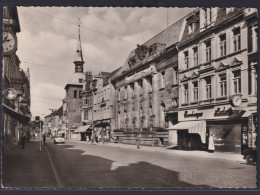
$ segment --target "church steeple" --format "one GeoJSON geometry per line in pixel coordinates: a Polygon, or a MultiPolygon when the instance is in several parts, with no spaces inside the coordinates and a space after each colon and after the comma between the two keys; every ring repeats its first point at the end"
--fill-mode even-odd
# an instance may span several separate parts
{"type": "Polygon", "coordinates": [[[75,73],[83,73],[83,66],[84,62],[82,53],[82,49],[80,35],[80,20],[79,18],[78,25],[78,34],[77,47],[75,61],[74,60],[75,68],[75,73]]]}

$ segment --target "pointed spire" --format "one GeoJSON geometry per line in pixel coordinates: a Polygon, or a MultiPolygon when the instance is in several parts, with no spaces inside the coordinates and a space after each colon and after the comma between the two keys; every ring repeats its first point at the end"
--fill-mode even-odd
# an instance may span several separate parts
{"type": "Polygon", "coordinates": [[[80,31],[80,23],[81,25],[80,21],[80,17],[78,20],[78,36],[77,45],[76,56],[75,61],[79,61],[83,62],[82,48],[81,44],[80,31]]]}

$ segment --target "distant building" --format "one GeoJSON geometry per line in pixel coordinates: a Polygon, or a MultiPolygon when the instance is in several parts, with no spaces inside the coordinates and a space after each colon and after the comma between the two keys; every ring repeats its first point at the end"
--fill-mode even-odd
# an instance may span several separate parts
{"type": "Polygon", "coordinates": [[[63,107],[62,105],[59,109],[55,110],[50,114],[44,117],[45,118],[44,125],[44,133],[48,134],[54,137],[58,136],[59,135],[65,136],[65,131],[62,127],[63,115],[63,107]]]}
{"type": "Polygon", "coordinates": [[[2,118],[2,146],[3,152],[7,151],[15,145],[17,145],[23,133],[29,138],[31,129],[29,124],[31,119],[30,104],[31,104],[30,93],[30,75],[29,68],[27,71],[23,71],[20,67],[20,60],[16,54],[17,48],[17,35],[20,31],[20,27],[18,14],[16,6],[3,6],[3,43],[2,80],[2,107],[3,111],[2,118]]]}
{"type": "Polygon", "coordinates": [[[76,57],[74,63],[75,67],[75,71],[72,76],[68,83],[67,83],[65,87],[66,93],[65,97],[63,101],[63,126],[66,126],[66,129],[65,134],[66,138],[70,138],[71,134],[75,129],[81,125],[81,115],[82,103],[82,99],[83,81],[85,78],[83,71],[84,60],[83,60],[81,43],[80,34],[80,26],[79,24],[78,40],[76,53],[76,57]],[[68,133],[69,135],[66,134],[68,133]]]}
{"type": "Polygon", "coordinates": [[[116,123],[114,131],[114,136],[119,139],[119,142],[135,144],[137,134],[141,134],[141,144],[148,145],[164,145],[168,144],[168,132],[166,129],[169,125],[169,123],[174,124],[178,123],[178,116],[177,112],[178,102],[178,54],[177,45],[180,38],[180,34],[183,30],[183,18],[150,39],[142,45],[138,45],[136,49],[131,51],[125,63],[116,74],[111,77],[111,81],[116,91],[115,113],[116,119],[116,123]]]}
{"type": "Polygon", "coordinates": [[[178,118],[179,124],[173,127],[178,134],[175,141],[179,148],[192,148],[207,149],[208,145],[209,136],[213,136],[216,150],[228,152],[241,152],[242,143],[245,138],[241,138],[242,132],[249,130],[249,122],[248,117],[257,110],[257,46],[257,10],[250,8],[200,8],[185,17],[185,25],[184,32],[178,45],[179,51],[179,99],[178,118]]]}

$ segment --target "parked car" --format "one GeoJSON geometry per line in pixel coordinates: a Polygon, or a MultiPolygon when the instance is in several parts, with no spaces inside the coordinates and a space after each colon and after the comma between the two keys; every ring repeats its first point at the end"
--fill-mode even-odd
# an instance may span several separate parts
{"type": "Polygon", "coordinates": [[[63,143],[64,144],[65,143],[65,139],[61,136],[57,137],[55,137],[54,140],[54,144],[63,143]]]}

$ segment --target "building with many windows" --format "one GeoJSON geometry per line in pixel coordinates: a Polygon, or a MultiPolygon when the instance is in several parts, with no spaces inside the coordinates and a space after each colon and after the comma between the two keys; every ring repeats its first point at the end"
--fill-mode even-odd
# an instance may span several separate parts
{"type": "Polygon", "coordinates": [[[2,151],[5,152],[12,148],[19,143],[19,142],[23,133],[29,138],[31,129],[30,125],[31,116],[30,107],[31,103],[30,90],[30,73],[29,68],[27,71],[23,71],[20,66],[20,60],[16,54],[17,48],[17,35],[20,31],[20,26],[18,14],[17,7],[13,6],[3,6],[3,38],[2,45],[3,49],[2,72],[2,107],[3,111],[2,116],[2,151]]]}
{"type": "Polygon", "coordinates": [[[166,129],[170,123],[175,125],[178,121],[177,109],[178,105],[178,54],[177,45],[179,41],[180,34],[183,30],[183,19],[181,19],[143,44],[138,46],[135,50],[131,51],[124,65],[111,77],[111,81],[116,91],[115,106],[115,124],[114,135],[119,141],[119,142],[132,144],[136,142],[136,135],[141,134],[141,144],[148,145],[164,145],[168,143],[168,132],[166,129]]]}
{"type": "Polygon", "coordinates": [[[248,127],[248,116],[256,111],[257,97],[257,9],[247,8],[216,8],[200,8],[185,17],[185,27],[178,46],[179,52],[178,60],[179,64],[179,93],[178,124],[172,127],[172,141],[180,148],[207,148],[209,136],[213,136],[216,150],[231,152],[241,152],[242,142],[242,131],[247,131],[248,127]]]}

